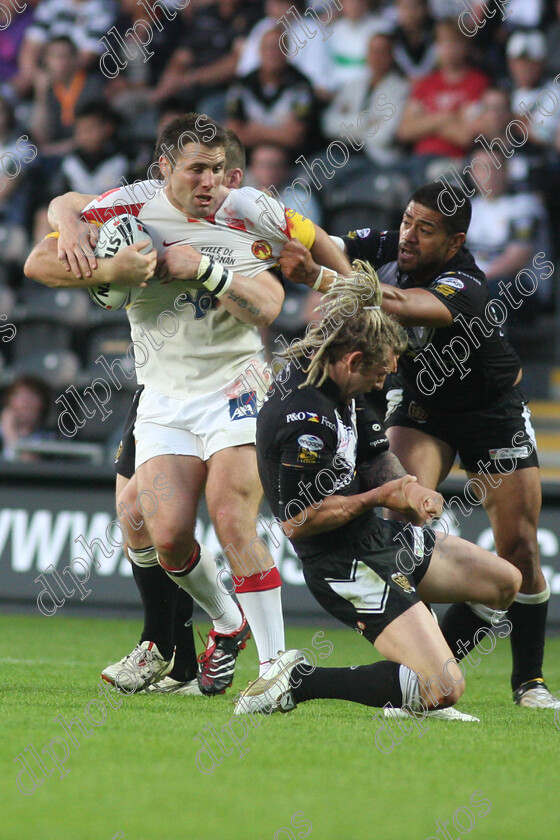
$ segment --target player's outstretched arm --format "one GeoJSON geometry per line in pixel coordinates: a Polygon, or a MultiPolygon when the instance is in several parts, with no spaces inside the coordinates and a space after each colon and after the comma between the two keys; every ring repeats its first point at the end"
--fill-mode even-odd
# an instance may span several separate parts
{"type": "Polygon", "coordinates": [[[418,326],[441,327],[450,326],[453,322],[453,315],[443,302],[430,292],[423,288],[401,289],[385,284],[380,284],[383,292],[382,306],[383,310],[394,316],[403,326],[418,326]]]}
{"type": "Polygon", "coordinates": [[[59,258],[56,238],[48,237],[34,247],[25,264],[24,271],[26,277],[53,288],[84,288],[109,283],[114,283],[128,287],[134,287],[146,284],[154,276],[157,260],[157,254],[154,249],[148,254],[139,253],[149,243],[145,240],[131,245],[121,251],[113,258],[99,259],[97,268],[92,276],[76,277],[59,258]]]}

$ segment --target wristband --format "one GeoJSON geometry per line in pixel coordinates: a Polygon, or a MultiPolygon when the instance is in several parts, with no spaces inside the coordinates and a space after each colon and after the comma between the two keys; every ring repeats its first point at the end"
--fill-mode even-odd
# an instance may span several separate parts
{"type": "Polygon", "coordinates": [[[314,283],[311,287],[312,290],[317,291],[319,288],[321,284],[323,277],[325,269],[324,266],[320,266],[320,270],[318,275],[314,283]]]}
{"type": "Polygon", "coordinates": [[[206,255],[203,255],[198,269],[197,278],[215,297],[220,297],[225,293],[233,281],[234,277],[234,273],[222,265],[206,255]]]}

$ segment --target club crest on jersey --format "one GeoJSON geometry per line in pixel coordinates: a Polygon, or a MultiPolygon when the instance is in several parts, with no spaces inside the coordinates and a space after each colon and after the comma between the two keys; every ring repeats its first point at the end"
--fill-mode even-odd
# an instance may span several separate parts
{"type": "Polygon", "coordinates": [[[229,404],[230,420],[236,420],[243,419],[249,417],[257,417],[256,392],[252,391],[250,392],[246,392],[236,397],[229,400],[229,404]]]}
{"type": "Polygon", "coordinates": [[[391,579],[406,592],[410,593],[415,591],[415,588],[411,584],[408,579],[404,574],[400,573],[394,573],[391,575],[391,579]]]}
{"type": "Polygon", "coordinates": [[[368,228],[364,228],[366,229],[360,229],[356,231],[358,237],[363,239],[368,237],[372,229],[368,228]]]}
{"type": "Polygon", "coordinates": [[[428,412],[424,409],[417,403],[413,401],[410,401],[407,414],[408,413],[409,417],[417,422],[421,423],[426,421],[428,417],[428,412]]]}
{"type": "Polygon", "coordinates": [[[272,247],[268,241],[261,239],[254,242],[251,248],[253,254],[257,259],[264,260],[269,260],[272,256],[272,247]]]}

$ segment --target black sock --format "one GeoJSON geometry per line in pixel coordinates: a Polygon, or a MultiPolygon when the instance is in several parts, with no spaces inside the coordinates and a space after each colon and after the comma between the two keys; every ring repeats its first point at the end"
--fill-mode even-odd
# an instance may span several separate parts
{"type": "Polygon", "coordinates": [[[174,611],[179,589],[159,565],[147,567],[132,563],[133,575],[137,586],[140,592],[144,608],[144,625],[140,641],[154,641],[164,659],[170,659],[172,655],[174,646],[173,625],[174,611]]]}
{"type": "Polygon", "coordinates": [[[457,659],[461,659],[475,647],[474,636],[480,628],[490,628],[490,623],[478,617],[466,603],[455,603],[448,608],[440,624],[441,631],[452,652],[457,659]],[[458,642],[463,642],[462,646],[458,642]]]}
{"type": "Polygon", "coordinates": [[[291,679],[295,686],[301,678],[301,684],[291,690],[296,703],[307,701],[313,699],[341,699],[376,707],[381,707],[388,703],[395,707],[401,707],[403,702],[399,676],[400,664],[390,661],[382,661],[373,664],[351,668],[317,668],[311,673],[305,674],[305,666],[298,666],[293,672],[291,679]]]}
{"type": "Polygon", "coordinates": [[[548,600],[542,603],[530,604],[523,604],[516,601],[509,607],[507,615],[512,625],[512,630],[510,636],[513,660],[513,667],[511,679],[512,690],[514,691],[522,684],[531,680],[544,678],[542,672],[548,604],[548,600]]]}
{"type": "Polygon", "coordinates": [[[192,618],[193,610],[193,598],[184,590],[179,588],[174,617],[174,636],[176,647],[174,667],[169,676],[181,682],[189,681],[195,678],[198,666],[194,638],[192,618]]]}

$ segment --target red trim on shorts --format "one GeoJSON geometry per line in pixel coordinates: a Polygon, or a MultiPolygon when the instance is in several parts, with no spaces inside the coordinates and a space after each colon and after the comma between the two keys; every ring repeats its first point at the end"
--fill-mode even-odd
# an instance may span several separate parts
{"type": "Polygon", "coordinates": [[[281,586],[281,579],[277,567],[275,566],[262,574],[258,573],[245,578],[238,579],[233,575],[233,580],[236,593],[254,592],[270,590],[281,586]]]}

